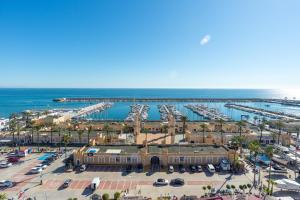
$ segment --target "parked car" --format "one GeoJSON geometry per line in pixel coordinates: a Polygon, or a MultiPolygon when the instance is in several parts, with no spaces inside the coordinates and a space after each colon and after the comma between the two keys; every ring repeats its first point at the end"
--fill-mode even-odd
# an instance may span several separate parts
{"type": "Polygon", "coordinates": [[[212,164],[208,164],[207,167],[208,171],[211,173],[215,173],[215,169],[213,165],[212,164]]]}
{"type": "Polygon", "coordinates": [[[11,164],[13,163],[5,162],[1,162],[0,164],[0,168],[7,168],[13,165],[11,164]]]}
{"type": "Polygon", "coordinates": [[[131,172],[132,170],[132,166],[130,165],[129,164],[126,168],[126,172],[131,172]]]}
{"type": "Polygon", "coordinates": [[[47,168],[47,165],[43,164],[39,164],[35,166],[40,168],[44,169],[43,170],[47,168]]]}
{"type": "Polygon", "coordinates": [[[180,185],[181,186],[185,184],[184,179],[178,178],[174,179],[172,179],[170,183],[170,185],[175,185],[173,186],[180,185]]]}
{"type": "Polygon", "coordinates": [[[192,173],[196,172],[196,167],[194,165],[190,165],[190,170],[192,173]]]}
{"type": "Polygon", "coordinates": [[[197,172],[202,172],[203,170],[201,166],[202,165],[198,165],[196,166],[197,172]]]}
{"type": "Polygon", "coordinates": [[[174,167],[171,165],[169,165],[168,170],[169,173],[173,173],[174,171],[174,167]]]}
{"type": "Polygon", "coordinates": [[[86,171],[86,165],[82,164],[84,165],[81,165],[79,169],[81,173],[82,172],[86,171]]]}
{"type": "Polygon", "coordinates": [[[12,182],[8,180],[1,180],[0,183],[0,187],[5,187],[9,188],[13,186],[13,182],[12,182]]]}
{"type": "Polygon", "coordinates": [[[35,167],[31,169],[30,172],[31,174],[35,174],[40,173],[42,172],[42,168],[38,167],[35,167]]]}
{"type": "Polygon", "coordinates": [[[155,185],[160,186],[164,186],[169,184],[169,181],[165,179],[160,178],[156,180],[154,184],[155,185]]]}
{"type": "Polygon", "coordinates": [[[72,179],[66,179],[63,184],[64,189],[65,188],[69,187],[69,186],[72,181],[72,179]]]}
{"type": "Polygon", "coordinates": [[[10,157],[6,160],[11,163],[15,163],[19,161],[21,159],[18,157],[10,157]]]}
{"type": "Polygon", "coordinates": [[[221,171],[221,167],[219,165],[215,165],[214,167],[216,172],[220,172],[221,171]]]}
{"type": "Polygon", "coordinates": [[[142,172],[143,170],[143,165],[142,164],[138,164],[137,166],[137,170],[138,172],[142,172]]]}
{"type": "Polygon", "coordinates": [[[186,171],[184,166],[183,165],[179,165],[179,171],[180,173],[184,173],[186,171]]]}
{"type": "Polygon", "coordinates": [[[214,188],[211,189],[211,193],[214,197],[217,193],[217,190],[214,188]]]}
{"type": "Polygon", "coordinates": [[[92,190],[96,190],[100,184],[100,178],[98,177],[94,177],[92,181],[90,186],[92,190]]]}

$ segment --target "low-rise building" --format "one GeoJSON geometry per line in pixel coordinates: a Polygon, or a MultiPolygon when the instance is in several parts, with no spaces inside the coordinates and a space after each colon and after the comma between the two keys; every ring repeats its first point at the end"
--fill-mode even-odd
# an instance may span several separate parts
{"type": "Polygon", "coordinates": [[[234,157],[234,151],[231,150],[223,146],[213,145],[201,145],[189,144],[181,145],[176,144],[172,145],[102,145],[90,147],[84,147],[74,152],[74,165],[88,164],[97,165],[136,165],[141,164],[145,167],[176,165],[182,164],[183,165],[198,164],[202,165],[210,163],[213,164],[219,164],[222,159],[227,159],[232,161],[234,157]]]}

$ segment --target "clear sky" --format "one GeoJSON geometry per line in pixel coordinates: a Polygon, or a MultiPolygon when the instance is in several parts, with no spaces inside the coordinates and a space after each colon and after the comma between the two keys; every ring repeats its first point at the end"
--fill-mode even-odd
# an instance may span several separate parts
{"type": "Polygon", "coordinates": [[[112,87],[121,88],[125,87],[144,88],[296,88],[300,88],[300,0],[199,0],[195,1],[191,0],[138,0],[134,1],[126,0],[90,0],[86,1],[68,0],[0,0],[0,66],[1,72],[0,87],[112,87]]]}

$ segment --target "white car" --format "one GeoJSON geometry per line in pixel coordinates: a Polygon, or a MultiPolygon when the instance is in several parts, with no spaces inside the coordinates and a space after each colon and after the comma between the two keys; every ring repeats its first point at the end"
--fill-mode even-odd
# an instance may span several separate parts
{"type": "Polygon", "coordinates": [[[38,168],[41,168],[43,170],[47,168],[47,165],[43,164],[39,164],[35,166],[38,168]]]}
{"type": "Polygon", "coordinates": [[[13,183],[11,181],[7,180],[1,180],[0,183],[0,187],[9,187],[9,188],[13,186],[13,183]]]}
{"type": "Polygon", "coordinates": [[[30,173],[34,174],[41,173],[42,172],[42,168],[38,167],[35,167],[31,169],[30,172],[30,173]]]}
{"type": "Polygon", "coordinates": [[[13,165],[12,164],[12,163],[7,162],[4,162],[0,163],[0,168],[7,168],[13,165]]]}
{"type": "Polygon", "coordinates": [[[159,180],[158,178],[154,184],[158,186],[164,186],[169,184],[169,181],[165,179],[159,178],[159,180]]]}

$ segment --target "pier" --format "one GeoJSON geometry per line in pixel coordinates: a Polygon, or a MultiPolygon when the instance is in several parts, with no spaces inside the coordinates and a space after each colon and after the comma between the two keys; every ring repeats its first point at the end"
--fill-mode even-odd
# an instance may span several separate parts
{"type": "Polygon", "coordinates": [[[262,116],[267,117],[273,119],[290,120],[294,121],[298,121],[300,120],[300,116],[297,116],[292,114],[288,114],[283,112],[279,112],[271,111],[259,108],[252,107],[238,104],[228,103],[229,104],[225,104],[225,108],[226,107],[239,110],[246,112],[251,113],[262,116]]]}
{"type": "Polygon", "coordinates": [[[201,116],[202,116],[207,119],[212,120],[220,120],[220,119],[225,121],[229,121],[229,118],[226,116],[222,114],[215,109],[211,108],[207,108],[209,107],[203,105],[197,104],[195,105],[191,104],[189,105],[185,105],[185,107],[189,109],[195,113],[201,116]]]}
{"type": "Polygon", "coordinates": [[[88,115],[96,112],[100,112],[112,106],[114,104],[106,102],[102,102],[97,104],[85,107],[78,110],[75,110],[68,112],[61,113],[59,117],[54,119],[53,122],[55,123],[59,123],[76,118],[79,118],[85,115],[88,115]]]}
{"type": "Polygon", "coordinates": [[[139,116],[143,122],[145,120],[148,118],[148,113],[149,107],[148,105],[138,104],[133,104],[135,105],[131,105],[131,110],[128,115],[128,117],[124,120],[127,121],[134,121],[136,116],[139,116]]]}
{"type": "Polygon", "coordinates": [[[174,105],[167,105],[163,104],[165,105],[158,105],[158,108],[160,113],[161,119],[162,121],[166,121],[168,120],[168,116],[171,115],[178,121],[180,121],[182,116],[183,116],[182,113],[179,112],[174,105]]]}

